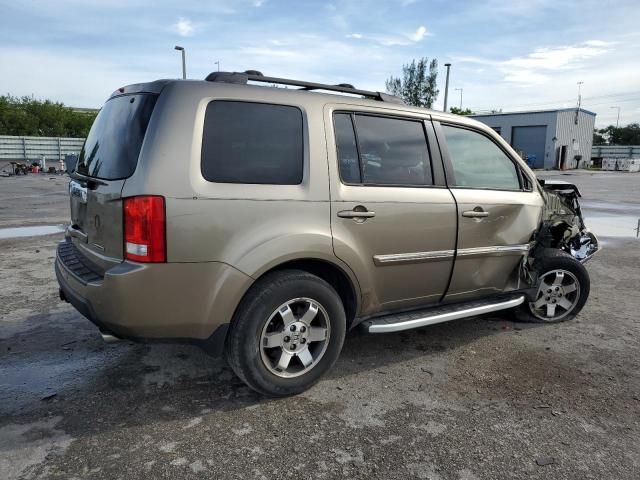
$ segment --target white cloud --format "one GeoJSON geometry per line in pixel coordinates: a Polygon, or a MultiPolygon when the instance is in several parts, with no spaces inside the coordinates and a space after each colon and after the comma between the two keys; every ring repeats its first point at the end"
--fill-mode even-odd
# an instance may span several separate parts
{"type": "Polygon", "coordinates": [[[538,48],[531,53],[525,56],[515,57],[503,62],[502,65],[507,68],[513,67],[521,69],[534,70],[556,70],[569,67],[574,66],[579,62],[606,53],[608,49],[602,46],[596,46],[583,43],[579,45],[538,48]]]}
{"type": "Polygon", "coordinates": [[[617,44],[617,42],[613,42],[598,40],[589,40],[582,43],[587,46],[600,47],[608,47],[617,44]]]}
{"type": "Polygon", "coordinates": [[[192,35],[194,31],[194,27],[192,23],[188,18],[180,17],[177,23],[173,26],[175,31],[181,36],[186,37],[192,35]]]}
{"type": "Polygon", "coordinates": [[[412,41],[417,42],[421,41],[428,33],[426,27],[422,26],[419,26],[415,32],[407,36],[412,40],[412,41]]]}
{"type": "Polygon", "coordinates": [[[539,85],[549,82],[557,72],[578,70],[584,66],[585,62],[593,58],[602,56],[609,51],[614,42],[607,42],[599,40],[591,40],[574,45],[551,47],[540,47],[525,55],[517,56],[502,61],[475,57],[459,57],[455,60],[464,63],[472,63],[492,66],[502,73],[504,81],[527,86],[534,85],[539,85]]]}
{"type": "Polygon", "coordinates": [[[347,38],[360,39],[364,38],[363,37],[363,35],[359,33],[354,33],[347,35],[347,38]]]}
{"type": "Polygon", "coordinates": [[[253,5],[256,7],[260,7],[267,1],[265,0],[254,0],[253,5]]]}
{"type": "Polygon", "coordinates": [[[420,26],[413,32],[407,33],[400,35],[393,35],[373,36],[370,38],[383,46],[389,47],[394,46],[405,46],[422,41],[427,36],[433,35],[424,26],[420,26]]]}

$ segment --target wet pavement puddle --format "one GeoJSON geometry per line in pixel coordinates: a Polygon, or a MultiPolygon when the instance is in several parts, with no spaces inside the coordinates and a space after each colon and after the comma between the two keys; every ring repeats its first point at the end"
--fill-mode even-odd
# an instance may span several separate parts
{"type": "Polygon", "coordinates": [[[46,225],[22,227],[6,228],[0,228],[0,239],[6,239],[49,235],[64,232],[66,226],[61,224],[59,225],[46,225]]]}
{"type": "Polygon", "coordinates": [[[593,215],[584,214],[584,221],[589,230],[599,237],[629,237],[636,238],[638,235],[638,217],[615,215],[593,215]]]}

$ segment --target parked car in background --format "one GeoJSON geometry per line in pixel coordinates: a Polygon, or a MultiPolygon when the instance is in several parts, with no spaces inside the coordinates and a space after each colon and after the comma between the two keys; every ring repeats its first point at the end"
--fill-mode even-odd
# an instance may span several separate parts
{"type": "Polygon", "coordinates": [[[236,374],[259,393],[276,396],[299,393],[313,384],[336,363],[347,331],[359,325],[371,333],[394,332],[490,312],[512,310],[519,320],[552,323],[571,319],[583,308],[589,293],[589,276],[583,264],[598,250],[598,242],[583,224],[575,185],[538,182],[527,164],[490,128],[472,119],[408,106],[387,94],[358,90],[349,85],[328,85],[270,77],[251,71],[240,73],[215,72],[202,81],[164,80],[122,87],[112,94],[95,120],[72,176],[70,188],[72,222],[58,250],[55,265],[61,295],[99,328],[105,338],[196,342],[211,352],[223,353],[236,374]],[[273,88],[276,83],[294,88],[273,88]]]}

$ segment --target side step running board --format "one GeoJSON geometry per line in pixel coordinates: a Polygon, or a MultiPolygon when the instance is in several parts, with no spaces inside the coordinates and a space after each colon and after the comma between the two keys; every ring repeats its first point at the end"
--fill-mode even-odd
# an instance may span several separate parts
{"type": "Polygon", "coordinates": [[[363,328],[370,333],[384,333],[401,331],[435,324],[479,315],[512,308],[520,305],[525,302],[525,295],[519,295],[497,299],[468,302],[462,304],[441,306],[398,314],[382,316],[362,322],[363,328]]]}
{"type": "Polygon", "coordinates": [[[122,339],[110,333],[104,332],[101,329],[100,332],[102,338],[105,343],[113,343],[118,342],[122,339]]]}

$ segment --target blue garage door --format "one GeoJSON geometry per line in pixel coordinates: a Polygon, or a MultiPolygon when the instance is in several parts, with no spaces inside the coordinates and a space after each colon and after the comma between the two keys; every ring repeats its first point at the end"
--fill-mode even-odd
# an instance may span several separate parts
{"type": "Polygon", "coordinates": [[[529,165],[535,168],[544,168],[546,136],[546,132],[547,126],[518,126],[513,128],[512,133],[512,145],[518,152],[524,152],[525,156],[528,160],[529,165]]]}

